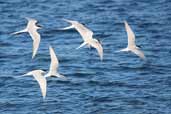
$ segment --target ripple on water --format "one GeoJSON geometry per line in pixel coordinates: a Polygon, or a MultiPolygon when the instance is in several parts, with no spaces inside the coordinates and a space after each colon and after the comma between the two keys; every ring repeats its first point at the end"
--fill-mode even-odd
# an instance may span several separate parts
{"type": "Polygon", "coordinates": [[[0,1],[1,14],[0,25],[0,72],[1,76],[0,81],[0,113],[5,114],[9,114],[13,113],[20,114],[57,114],[61,113],[66,114],[138,114],[170,114],[171,88],[170,75],[171,71],[170,46],[170,31],[171,27],[170,22],[171,17],[170,13],[170,2],[166,0],[149,1],[121,0],[108,0],[94,1],[90,0],[78,1],[70,1],[64,0],[59,2],[54,0],[49,1],[45,0],[34,1],[12,0],[0,1]],[[19,76],[34,69],[41,69],[48,71],[50,63],[49,49],[48,48],[49,44],[53,46],[60,62],[59,67],[59,72],[67,77],[67,81],[61,80],[55,77],[47,78],[47,98],[43,101],[38,83],[32,76],[24,77],[19,76]],[[95,49],[82,48],[78,50],[75,49],[82,43],[82,38],[74,29],[63,31],[57,29],[70,25],[62,20],[63,18],[79,21],[84,24],[94,32],[94,38],[100,39],[104,48],[104,60],[100,61],[98,53],[95,49]],[[39,49],[35,59],[31,60],[32,50],[32,40],[28,34],[14,35],[9,34],[22,29],[26,26],[27,21],[23,17],[31,17],[37,19],[43,27],[39,32],[41,35],[41,41],[39,49]],[[131,27],[135,32],[137,45],[141,45],[142,49],[147,57],[147,61],[143,61],[135,55],[131,53],[116,53],[114,52],[126,46],[127,36],[124,26],[123,20],[127,20],[131,27]]]}

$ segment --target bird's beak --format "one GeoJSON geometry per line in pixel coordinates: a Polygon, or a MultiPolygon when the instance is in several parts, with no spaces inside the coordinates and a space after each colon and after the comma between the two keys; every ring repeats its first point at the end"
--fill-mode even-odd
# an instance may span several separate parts
{"type": "Polygon", "coordinates": [[[42,25],[37,24],[37,27],[40,29],[42,29],[42,25]]]}
{"type": "Polygon", "coordinates": [[[98,39],[97,39],[100,45],[101,44],[102,46],[102,41],[98,39]]]}
{"type": "Polygon", "coordinates": [[[20,75],[23,76],[27,76],[29,74],[25,73],[27,74],[20,75]]]}
{"type": "Polygon", "coordinates": [[[142,46],[141,45],[137,45],[138,48],[142,48],[142,46]]]}

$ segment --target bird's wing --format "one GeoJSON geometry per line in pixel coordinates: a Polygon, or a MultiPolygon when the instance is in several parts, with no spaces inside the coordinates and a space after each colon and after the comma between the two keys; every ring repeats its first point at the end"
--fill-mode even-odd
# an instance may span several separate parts
{"type": "Polygon", "coordinates": [[[130,50],[142,59],[144,59],[145,61],[146,58],[143,52],[137,49],[132,49],[134,50],[130,50]]]}
{"type": "Polygon", "coordinates": [[[135,47],[136,46],[135,41],[135,35],[131,28],[128,24],[127,21],[124,21],[125,25],[126,33],[127,31],[128,41],[128,47],[135,47]]]}
{"type": "Polygon", "coordinates": [[[39,84],[43,98],[47,97],[46,96],[46,94],[47,82],[45,77],[40,74],[42,73],[33,73],[33,75],[36,80],[39,84]]]}
{"type": "Polygon", "coordinates": [[[33,51],[32,58],[34,58],[36,54],[39,47],[40,41],[40,34],[37,32],[38,31],[33,29],[29,31],[29,33],[33,41],[33,51]]]}
{"type": "Polygon", "coordinates": [[[74,28],[74,27],[75,26],[71,25],[70,26],[62,28],[57,29],[59,30],[66,30],[74,28]]]}
{"type": "Polygon", "coordinates": [[[97,50],[101,60],[103,60],[103,49],[102,45],[98,42],[97,41],[95,42],[93,41],[89,44],[93,47],[97,49],[95,50],[97,50]]]}
{"type": "Polygon", "coordinates": [[[67,20],[69,19],[62,19],[65,21],[73,25],[69,26],[71,27],[67,27],[63,29],[74,28],[79,32],[83,39],[85,41],[89,39],[92,39],[93,34],[94,33],[82,24],[77,21],[67,20]]]}
{"type": "Polygon", "coordinates": [[[92,39],[93,33],[90,29],[86,28],[83,24],[79,23],[75,23],[77,24],[74,24],[76,30],[79,32],[85,42],[86,41],[92,39]]]}
{"type": "Polygon", "coordinates": [[[56,73],[57,70],[59,65],[58,59],[52,47],[50,45],[49,48],[51,60],[49,71],[52,73],[52,72],[56,73]]]}
{"type": "Polygon", "coordinates": [[[22,33],[27,32],[27,31],[26,27],[25,29],[15,32],[11,33],[11,35],[14,35],[22,33]]]}

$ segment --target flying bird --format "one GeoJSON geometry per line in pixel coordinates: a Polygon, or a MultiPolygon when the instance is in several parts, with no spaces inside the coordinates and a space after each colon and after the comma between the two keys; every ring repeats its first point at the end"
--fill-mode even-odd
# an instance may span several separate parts
{"type": "Polygon", "coordinates": [[[49,48],[51,60],[51,64],[50,65],[49,72],[46,74],[45,75],[46,72],[42,70],[34,70],[27,73],[22,76],[34,75],[33,76],[39,84],[42,94],[44,100],[46,96],[47,81],[46,78],[47,77],[55,76],[65,80],[67,79],[66,77],[58,73],[57,71],[59,64],[58,60],[52,47],[50,45],[49,48]]]}
{"type": "Polygon", "coordinates": [[[31,71],[23,75],[24,76],[33,75],[33,76],[36,80],[38,83],[40,87],[43,98],[44,100],[46,96],[47,84],[46,78],[43,76],[45,72],[42,70],[34,70],[32,71],[31,71]]]}
{"type": "Polygon", "coordinates": [[[128,24],[127,21],[124,21],[125,27],[127,33],[128,39],[128,43],[127,48],[122,49],[116,52],[125,51],[130,51],[137,55],[138,56],[142,59],[146,59],[146,58],[144,54],[139,48],[139,47],[136,46],[135,41],[135,35],[131,28],[128,24]]]}
{"type": "Polygon", "coordinates": [[[75,49],[78,49],[86,45],[89,47],[90,47],[90,46],[95,48],[97,51],[99,55],[101,60],[103,60],[103,48],[101,44],[97,39],[93,38],[93,32],[87,28],[82,24],[77,21],[74,21],[65,19],[63,20],[71,24],[71,26],[60,29],[61,30],[67,30],[73,28],[75,28],[79,33],[82,37],[83,39],[83,43],[77,48],[75,49]]]}
{"type": "Polygon", "coordinates": [[[59,66],[59,62],[57,57],[52,47],[50,46],[49,45],[49,49],[51,60],[49,71],[45,76],[46,77],[48,77],[55,76],[60,78],[66,80],[66,77],[62,75],[57,72],[59,66]]]}
{"type": "Polygon", "coordinates": [[[38,50],[41,38],[40,39],[40,35],[37,31],[37,30],[42,28],[41,27],[40,25],[37,25],[37,20],[29,18],[26,18],[28,21],[26,28],[17,32],[11,33],[14,34],[18,34],[22,33],[27,32],[29,33],[33,41],[33,49],[32,60],[34,58],[38,50]]]}

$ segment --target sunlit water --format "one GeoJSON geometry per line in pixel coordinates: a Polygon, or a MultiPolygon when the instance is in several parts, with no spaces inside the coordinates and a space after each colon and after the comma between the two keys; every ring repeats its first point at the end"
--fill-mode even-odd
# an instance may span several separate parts
{"type": "Polygon", "coordinates": [[[59,0],[0,0],[0,114],[171,114],[171,0],[59,0]],[[19,77],[23,74],[36,69],[42,69],[48,71],[50,62],[48,46],[52,45],[60,61],[59,72],[67,77],[69,81],[63,81],[56,78],[48,78],[47,98],[43,101],[38,84],[32,76],[28,77],[19,77]],[[77,50],[75,49],[83,42],[80,36],[75,30],[61,31],[56,29],[69,25],[61,19],[63,18],[76,20],[84,24],[94,32],[94,37],[101,40],[104,48],[104,60],[101,62],[95,49],[84,48],[77,50]],[[31,17],[38,20],[43,29],[39,30],[42,38],[38,52],[35,59],[31,60],[32,52],[32,41],[29,35],[26,33],[15,36],[9,34],[22,29],[26,26],[27,20],[23,17],[31,17]],[[126,19],[136,34],[136,42],[142,49],[147,57],[147,61],[143,61],[133,54],[129,53],[116,53],[115,51],[127,46],[127,36],[123,22],[126,19]]]}

